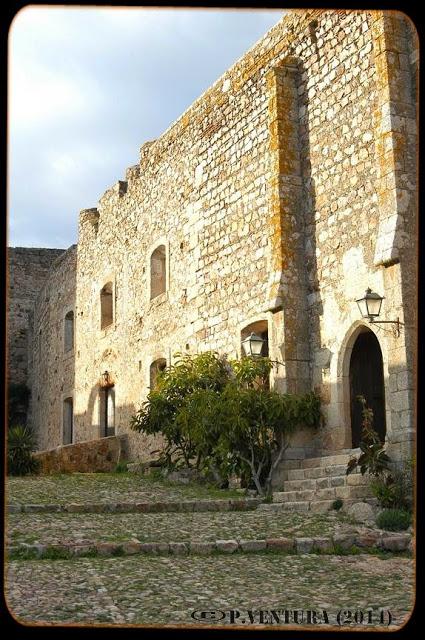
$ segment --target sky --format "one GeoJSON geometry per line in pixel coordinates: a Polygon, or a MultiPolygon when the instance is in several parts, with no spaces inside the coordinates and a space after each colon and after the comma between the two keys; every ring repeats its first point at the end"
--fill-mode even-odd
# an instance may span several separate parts
{"type": "Polygon", "coordinates": [[[284,10],[212,10],[39,7],[27,7],[16,15],[9,32],[8,120],[9,132],[8,157],[8,245],[13,246],[65,248],[77,242],[77,220],[80,209],[95,207],[102,194],[119,179],[124,179],[126,168],[138,163],[140,146],[145,142],[159,137],[197,98],[281,18],[284,10]]]}

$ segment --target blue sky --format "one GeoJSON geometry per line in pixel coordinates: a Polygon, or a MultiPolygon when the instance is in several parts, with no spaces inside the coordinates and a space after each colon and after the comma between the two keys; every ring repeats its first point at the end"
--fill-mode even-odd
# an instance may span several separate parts
{"type": "Polygon", "coordinates": [[[280,19],[284,10],[188,10],[68,8],[34,7],[23,9],[14,19],[9,36],[9,138],[8,197],[9,245],[65,248],[76,242],[78,211],[95,205],[105,190],[124,176],[127,167],[137,163],[141,144],[157,137],[207,88],[269,29],[280,19]]]}

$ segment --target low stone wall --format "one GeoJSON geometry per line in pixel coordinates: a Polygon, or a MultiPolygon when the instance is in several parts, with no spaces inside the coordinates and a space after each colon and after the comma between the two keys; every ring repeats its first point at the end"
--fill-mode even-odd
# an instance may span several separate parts
{"type": "Polygon", "coordinates": [[[47,474],[66,472],[109,472],[114,470],[119,460],[125,458],[125,453],[128,447],[126,434],[118,436],[112,436],[94,440],[59,446],[53,449],[37,452],[33,455],[41,462],[41,474],[47,474]]]}
{"type": "Polygon", "coordinates": [[[125,541],[121,543],[113,542],[94,542],[55,544],[22,544],[6,548],[10,559],[23,554],[36,558],[62,558],[104,556],[123,556],[139,554],[152,555],[192,555],[231,554],[238,552],[276,552],[301,555],[313,553],[335,555],[350,555],[368,552],[376,553],[380,551],[414,553],[414,542],[411,533],[379,531],[371,531],[366,534],[335,535],[331,537],[297,538],[276,538],[245,540],[227,540],[180,542],[149,542],[143,543],[136,540],[125,541]]]}

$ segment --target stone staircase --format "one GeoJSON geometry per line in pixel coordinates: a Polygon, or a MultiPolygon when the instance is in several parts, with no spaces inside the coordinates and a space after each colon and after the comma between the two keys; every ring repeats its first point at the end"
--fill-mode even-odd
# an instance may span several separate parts
{"type": "Polygon", "coordinates": [[[338,498],[342,499],[345,507],[356,502],[363,501],[373,504],[376,502],[369,485],[370,480],[368,475],[362,476],[358,470],[347,476],[346,471],[349,459],[361,451],[358,449],[346,449],[335,454],[294,460],[288,460],[284,463],[283,480],[283,491],[275,491],[273,495],[273,508],[279,508],[291,511],[301,511],[324,512],[331,508],[334,501],[338,498]]]}

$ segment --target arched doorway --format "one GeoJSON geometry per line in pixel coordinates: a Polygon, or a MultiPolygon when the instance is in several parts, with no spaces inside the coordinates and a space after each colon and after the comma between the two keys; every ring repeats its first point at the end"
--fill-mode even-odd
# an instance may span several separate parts
{"type": "Polygon", "coordinates": [[[351,355],[349,372],[351,415],[352,447],[355,448],[359,446],[361,440],[362,424],[362,405],[357,398],[361,394],[366,400],[367,406],[373,410],[373,425],[382,442],[384,442],[386,433],[385,406],[385,399],[382,352],[378,340],[372,331],[367,329],[359,334],[354,344],[351,355]]]}

